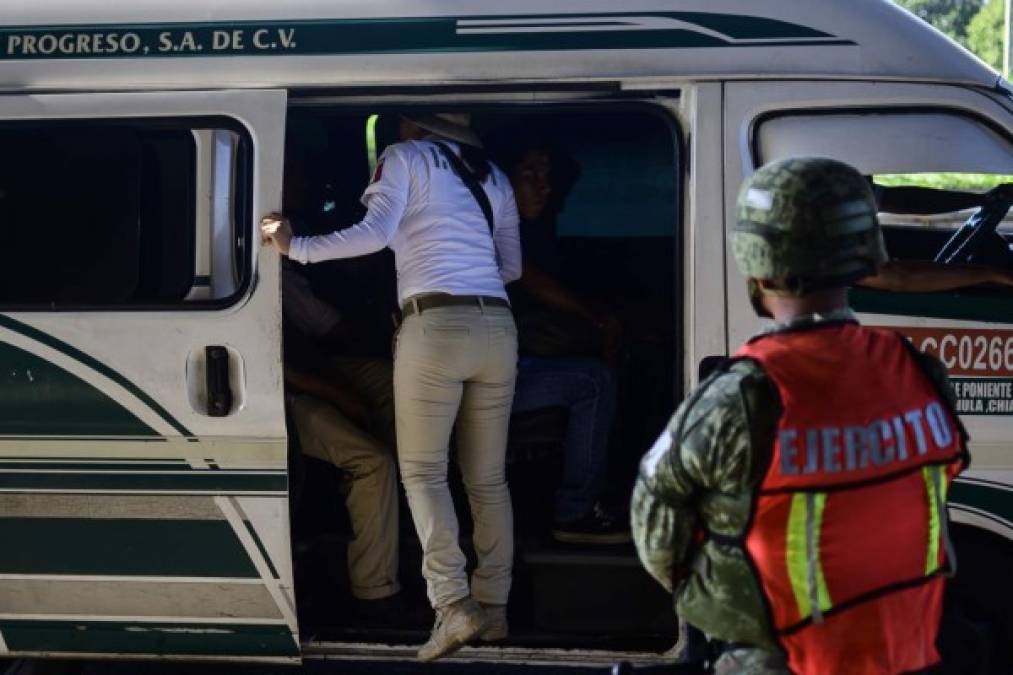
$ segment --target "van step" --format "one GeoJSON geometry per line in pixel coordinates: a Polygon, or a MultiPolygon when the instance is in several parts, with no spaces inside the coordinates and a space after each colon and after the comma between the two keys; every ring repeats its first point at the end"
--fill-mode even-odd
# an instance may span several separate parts
{"type": "MultiPolygon", "coordinates": [[[[611,651],[600,649],[572,649],[517,647],[468,646],[442,659],[441,663],[458,663],[514,664],[526,666],[581,666],[607,669],[620,662],[628,662],[636,668],[671,666],[671,675],[687,675],[695,671],[674,666],[671,654],[630,651],[611,651]]],[[[311,642],[303,644],[304,657],[308,659],[325,658],[331,659],[350,658],[383,661],[414,660],[418,645],[393,645],[370,643],[347,643],[311,642]]]]}
{"type": "Polygon", "coordinates": [[[641,568],[632,545],[604,546],[578,546],[546,542],[536,545],[527,544],[520,551],[516,573],[518,590],[523,589],[533,629],[550,634],[565,634],[571,636],[612,634],[632,639],[649,636],[654,639],[674,643],[677,632],[671,596],[641,568]]]}
{"type": "MultiPolygon", "coordinates": [[[[301,667],[252,664],[155,662],[99,661],[0,660],[0,674],[25,675],[135,675],[140,672],[149,675],[290,675],[298,673],[317,675],[608,675],[616,664],[627,660],[628,655],[620,652],[583,653],[538,651],[528,653],[486,648],[466,648],[435,663],[420,663],[415,660],[413,647],[394,647],[387,651],[375,648],[383,645],[340,645],[336,647],[312,643],[303,645],[303,662],[301,667]]],[[[692,667],[645,661],[641,655],[631,655],[635,663],[632,675],[703,675],[703,671],[692,667]]]]}
{"type": "MultiPolygon", "coordinates": [[[[512,623],[509,639],[494,644],[480,642],[476,648],[508,650],[521,653],[526,650],[543,651],[637,654],[643,659],[650,660],[673,647],[675,637],[652,634],[636,636],[603,633],[580,635],[569,633],[550,633],[522,625],[518,630],[512,623]]],[[[399,629],[374,627],[368,628],[339,625],[333,627],[315,626],[312,632],[303,632],[304,645],[359,645],[363,644],[380,645],[420,645],[428,639],[431,623],[427,626],[410,629],[399,629]]]]}
{"type": "Polygon", "coordinates": [[[551,541],[538,543],[526,542],[524,547],[519,549],[520,558],[526,563],[532,565],[557,565],[573,567],[595,566],[614,567],[641,567],[635,551],[631,544],[606,545],[579,545],[567,544],[551,541]]]}

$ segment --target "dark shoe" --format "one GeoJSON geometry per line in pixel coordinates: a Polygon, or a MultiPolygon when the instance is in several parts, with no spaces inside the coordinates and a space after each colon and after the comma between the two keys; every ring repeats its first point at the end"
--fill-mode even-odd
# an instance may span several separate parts
{"type": "Polygon", "coordinates": [[[632,541],[629,525],[625,518],[620,518],[611,513],[600,503],[596,503],[590,513],[579,520],[567,523],[556,523],[553,528],[552,535],[557,541],[565,543],[603,544],[620,544],[632,541]]]}

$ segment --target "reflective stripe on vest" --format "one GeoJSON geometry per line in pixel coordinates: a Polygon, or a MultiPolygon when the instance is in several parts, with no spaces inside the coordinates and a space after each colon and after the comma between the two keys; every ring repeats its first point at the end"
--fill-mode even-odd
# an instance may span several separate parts
{"type": "Polygon", "coordinates": [[[830,610],[832,605],[820,561],[819,540],[827,494],[823,493],[798,493],[793,495],[787,530],[786,558],[788,571],[800,617],[821,621],[823,613],[830,610]]]}
{"type": "Polygon", "coordinates": [[[940,544],[943,545],[947,560],[951,561],[951,566],[947,575],[952,576],[955,572],[954,566],[956,558],[948,531],[946,506],[950,479],[945,475],[946,467],[935,465],[923,467],[922,471],[929,507],[930,522],[925,571],[926,575],[935,574],[940,568],[940,544]]]}

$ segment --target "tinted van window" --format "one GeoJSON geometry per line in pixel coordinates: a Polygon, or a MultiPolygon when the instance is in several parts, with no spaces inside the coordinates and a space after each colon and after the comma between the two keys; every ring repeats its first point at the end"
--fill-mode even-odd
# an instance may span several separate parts
{"type": "MultiPolygon", "coordinates": [[[[176,123],[88,121],[20,124],[0,127],[0,146],[7,161],[0,165],[0,215],[8,254],[0,270],[0,305],[33,308],[156,306],[214,298],[194,290],[209,283],[211,255],[197,249],[211,247],[213,223],[211,185],[215,178],[212,157],[217,144],[202,141],[208,133],[176,123]],[[208,184],[198,186],[198,176],[208,184]]],[[[236,199],[236,161],[226,164],[229,199],[236,199]]],[[[232,234],[233,222],[225,246],[234,247],[243,243],[232,234]]],[[[228,275],[235,275],[235,265],[229,265],[228,275]]],[[[231,209],[232,220],[242,211],[231,209]]]]}

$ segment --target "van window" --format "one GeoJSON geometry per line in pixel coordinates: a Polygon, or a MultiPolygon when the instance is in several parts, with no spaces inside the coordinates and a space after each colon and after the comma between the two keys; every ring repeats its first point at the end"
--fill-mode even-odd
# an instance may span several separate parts
{"type": "Polygon", "coordinates": [[[225,298],[237,292],[245,272],[237,254],[246,244],[245,228],[236,227],[237,218],[245,212],[238,205],[247,188],[239,183],[242,138],[234,131],[196,128],[185,122],[163,121],[92,121],[82,122],[39,122],[7,124],[0,127],[0,144],[7,159],[0,167],[0,210],[9,254],[0,270],[0,306],[26,308],[154,307],[225,298]]]}
{"type": "MultiPolygon", "coordinates": [[[[889,255],[894,260],[932,261],[943,255],[945,246],[963,224],[977,214],[976,197],[1000,185],[1013,182],[1013,147],[1004,132],[977,118],[956,112],[937,111],[911,112],[878,109],[839,113],[793,113],[768,117],[759,123],[752,138],[756,164],[794,156],[827,156],[847,162],[868,176],[880,206],[880,216],[889,255]]],[[[858,312],[988,321],[1013,320],[1013,289],[1003,284],[985,283],[976,286],[931,293],[888,291],[855,286],[851,293],[852,304],[858,312]]],[[[1013,214],[997,214],[994,234],[986,236],[958,257],[946,256],[952,265],[979,265],[1013,273],[1013,253],[1009,252],[1013,235],[1013,214]]],[[[991,208],[1004,209],[1002,203],[991,208]]]]}

